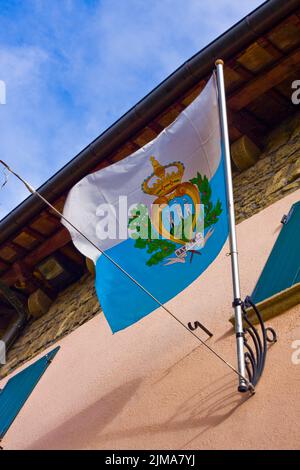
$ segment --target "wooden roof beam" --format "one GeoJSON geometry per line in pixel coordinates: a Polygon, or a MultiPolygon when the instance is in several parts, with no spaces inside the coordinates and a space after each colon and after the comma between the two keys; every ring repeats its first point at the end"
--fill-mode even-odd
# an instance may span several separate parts
{"type": "Polygon", "coordinates": [[[231,109],[238,111],[245,107],[261,95],[280,83],[290,75],[294,73],[296,68],[299,68],[300,60],[300,51],[299,49],[284,57],[278,61],[266,70],[265,70],[263,74],[253,78],[246,84],[245,84],[236,91],[229,95],[228,100],[228,104],[231,109]]]}
{"type": "MultiPolygon", "coordinates": [[[[29,269],[33,269],[37,263],[38,263],[48,256],[49,256],[59,249],[66,245],[70,241],[70,237],[69,233],[66,228],[60,228],[56,233],[46,240],[40,245],[35,249],[24,257],[22,261],[29,269]]],[[[19,263],[15,262],[1,277],[2,281],[9,286],[16,283],[19,277],[20,273],[19,267],[19,263]]]]}
{"type": "Polygon", "coordinates": [[[20,245],[12,241],[8,241],[4,246],[8,246],[9,247],[13,250],[14,250],[17,255],[21,257],[23,257],[28,251],[20,245]]]}
{"type": "Polygon", "coordinates": [[[68,230],[64,227],[59,229],[56,233],[46,240],[28,255],[25,258],[26,263],[30,266],[35,266],[39,262],[45,258],[50,255],[55,251],[61,248],[65,245],[70,242],[71,239],[68,230]]]}
{"type": "Polygon", "coordinates": [[[14,272],[16,278],[14,283],[13,281],[14,286],[18,288],[25,289],[31,293],[35,291],[37,289],[41,288],[41,284],[34,276],[32,272],[28,267],[23,261],[18,261],[14,263],[13,268],[12,268],[14,272]]]}
{"type": "MultiPolygon", "coordinates": [[[[258,76],[249,70],[244,67],[243,65],[236,63],[231,67],[242,77],[242,78],[248,81],[258,76]]],[[[275,89],[270,89],[270,90],[266,92],[266,95],[278,102],[282,105],[286,106],[289,103],[285,96],[282,93],[275,89]]]]}
{"type": "Polygon", "coordinates": [[[21,233],[23,232],[34,238],[38,241],[42,242],[45,238],[41,233],[34,229],[30,227],[24,227],[24,228],[21,233]]]}
{"type": "Polygon", "coordinates": [[[283,55],[282,51],[281,51],[277,48],[275,44],[273,44],[266,36],[262,36],[255,42],[257,42],[259,46],[260,46],[268,52],[275,60],[279,60],[283,55]]]}
{"type": "Polygon", "coordinates": [[[287,25],[292,24],[300,29],[300,14],[299,12],[295,12],[273,27],[271,31],[268,33],[274,33],[279,31],[287,25]]]}
{"type": "Polygon", "coordinates": [[[0,256],[0,270],[2,271],[6,270],[10,268],[11,264],[10,265],[7,261],[3,260],[0,256]]]}
{"type": "Polygon", "coordinates": [[[238,112],[233,112],[228,108],[228,117],[229,125],[235,127],[242,135],[246,135],[252,141],[261,149],[263,148],[264,144],[264,138],[268,130],[267,126],[263,123],[257,119],[249,112],[245,110],[242,110],[238,112]]]}
{"type": "Polygon", "coordinates": [[[148,124],[148,126],[149,128],[158,135],[161,131],[162,133],[163,128],[160,124],[154,121],[153,121],[148,124]]]}

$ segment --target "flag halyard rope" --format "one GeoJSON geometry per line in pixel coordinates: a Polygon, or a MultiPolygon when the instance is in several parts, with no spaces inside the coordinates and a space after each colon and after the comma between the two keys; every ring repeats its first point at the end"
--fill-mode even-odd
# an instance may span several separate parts
{"type": "Polygon", "coordinates": [[[232,370],[236,374],[246,382],[251,393],[254,389],[252,383],[239,373],[239,371],[216,351],[191,330],[163,304],[153,295],[129,273],[104,251],[100,248],[82,232],[59,211],[33,187],[18,174],[11,169],[4,161],[0,159],[0,163],[12,174],[20,181],[24,184],[30,193],[35,195],[41,199],[57,216],[65,221],[80,235],[94,247],[98,251],[133,282],[150,297],[172,317],[181,325],[203,345],[213,354],[232,370]]]}

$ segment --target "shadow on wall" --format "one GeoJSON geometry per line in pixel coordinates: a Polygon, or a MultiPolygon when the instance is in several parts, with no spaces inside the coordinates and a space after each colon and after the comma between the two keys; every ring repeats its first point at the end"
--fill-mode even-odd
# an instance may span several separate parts
{"type": "MultiPolygon", "coordinates": [[[[173,433],[177,431],[183,433],[188,430],[196,430],[196,434],[186,442],[183,441],[178,448],[183,449],[191,445],[196,440],[212,428],[216,427],[228,419],[244,402],[248,400],[249,396],[243,396],[236,393],[236,382],[233,380],[224,384],[224,375],[212,383],[207,387],[205,387],[185,401],[167,421],[158,423],[153,425],[147,425],[129,429],[104,434],[101,436],[102,442],[111,442],[118,439],[133,437],[134,438],[144,434],[149,435],[159,433],[161,434],[170,432],[173,433]],[[216,390],[215,385],[220,380],[220,385],[216,390]]],[[[151,448],[151,442],[149,437],[147,448],[151,448]]],[[[162,445],[161,449],[166,448],[162,445]]]]}
{"type": "Polygon", "coordinates": [[[182,448],[189,447],[195,441],[202,435],[211,429],[221,424],[233,415],[236,410],[251,397],[247,394],[243,395],[236,393],[236,380],[232,380],[224,385],[222,385],[212,393],[207,393],[202,399],[198,399],[195,395],[196,401],[192,397],[182,410],[182,416],[187,415],[186,421],[194,424],[199,430],[193,438],[183,444],[182,448]]]}
{"type": "Polygon", "coordinates": [[[79,449],[88,447],[91,443],[95,442],[95,439],[109,423],[115,419],[135,393],[139,387],[142,381],[141,379],[135,379],[113,390],[96,402],[65,422],[57,428],[48,433],[38,440],[28,448],[37,450],[42,449],[79,449]]]}
{"type": "MultiPolygon", "coordinates": [[[[151,449],[151,434],[174,432],[183,432],[183,437],[185,430],[195,430],[196,434],[187,442],[182,442],[180,449],[188,446],[208,430],[217,426],[229,418],[235,411],[240,406],[248,399],[237,394],[236,389],[236,384],[234,380],[226,381],[226,375],[218,379],[207,387],[200,389],[198,393],[191,396],[181,404],[167,421],[151,425],[144,425],[105,433],[103,431],[107,425],[114,420],[134,395],[141,383],[142,379],[137,379],[119,387],[103,397],[98,401],[44,436],[33,444],[29,449],[73,449],[94,448],[96,444],[98,448],[111,448],[111,442],[121,439],[133,438],[147,434],[149,438],[148,444],[151,449]],[[219,386],[215,384],[220,381],[219,386]]],[[[143,420],[147,423],[149,417],[146,410],[143,420]]]]}

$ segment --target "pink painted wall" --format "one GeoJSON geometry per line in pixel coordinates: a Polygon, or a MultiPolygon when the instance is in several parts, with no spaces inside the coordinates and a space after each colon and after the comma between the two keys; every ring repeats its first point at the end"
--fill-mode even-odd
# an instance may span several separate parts
{"type": "MultiPolygon", "coordinates": [[[[91,320],[59,342],[61,349],[30,397],[5,437],[2,444],[6,449],[196,449],[237,449],[254,448],[295,449],[300,447],[300,366],[292,363],[292,342],[300,337],[300,305],[271,321],[279,336],[279,342],[270,348],[266,369],[255,396],[249,398],[236,392],[237,379],[235,374],[209,352],[161,309],[124,331],[113,336],[102,315],[91,320]]],[[[235,365],[235,341],[228,319],[231,314],[231,287],[230,258],[226,256],[229,247],[225,247],[215,263],[192,285],[169,303],[169,307],[185,323],[199,319],[215,333],[209,344],[235,365]]],[[[251,293],[281,227],[280,220],[294,202],[300,200],[300,189],[242,223],[238,227],[242,292],[244,296],[251,293]]]]}

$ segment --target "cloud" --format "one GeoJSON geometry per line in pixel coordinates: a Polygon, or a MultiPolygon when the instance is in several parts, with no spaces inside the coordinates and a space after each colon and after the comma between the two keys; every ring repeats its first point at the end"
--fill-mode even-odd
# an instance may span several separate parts
{"type": "MultiPolygon", "coordinates": [[[[190,57],[262,2],[258,0],[243,2],[236,0],[219,0],[215,2],[208,0],[153,0],[149,3],[142,0],[52,0],[47,2],[47,9],[44,0],[28,0],[24,2],[2,0],[0,15],[0,79],[5,81],[7,89],[7,105],[0,105],[0,155],[36,187],[40,185],[161,81],[190,57]]],[[[0,193],[0,217],[2,217],[26,196],[26,191],[11,180],[0,193]]]]}

